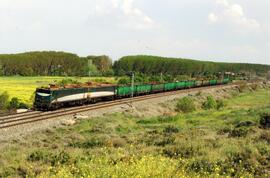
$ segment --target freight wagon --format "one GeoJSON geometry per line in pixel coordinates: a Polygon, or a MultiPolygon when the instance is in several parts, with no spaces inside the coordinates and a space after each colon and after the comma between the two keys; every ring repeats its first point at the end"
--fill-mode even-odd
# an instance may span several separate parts
{"type": "Polygon", "coordinates": [[[166,83],[150,84],[143,84],[131,86],[110,85],[106,84],[100,84],[95,86],[91,85],[76,86],[72,86],[60,88],[38,88],[36,91],[34,107],[37,110],[45,111],[50,110],[54,110],[65,107],[82,105],[94,103],[101,101],[108,100],[113,100],[123,98],[131,97],[132,95],[136,96],[171,91],[199,87],[220,85],[223,84],[227,84],[231,81],[228,79],[224,79],[222,80],[196,81],[183,81],[166,83]]]}

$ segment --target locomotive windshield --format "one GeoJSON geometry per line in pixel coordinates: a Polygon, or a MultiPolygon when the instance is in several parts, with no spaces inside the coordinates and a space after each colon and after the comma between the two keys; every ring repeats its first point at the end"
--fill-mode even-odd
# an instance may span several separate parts
{"type": "Polygon", "coordinates": [[[50,90],[42,89],[37,89],[36,93],[37,92],[40,93],[51,94],[51,91],[50,90]]]}

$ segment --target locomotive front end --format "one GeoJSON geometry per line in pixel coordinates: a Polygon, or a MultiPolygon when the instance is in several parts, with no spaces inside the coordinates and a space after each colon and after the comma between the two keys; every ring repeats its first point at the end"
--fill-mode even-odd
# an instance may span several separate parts
{"type": "Polygon", "coordinates": [[[42,89],[37,89],[35,95],[35,99],[34,106],[35,110],[44,111],[46,111],[50,109],[51,107],[52,98],[52,94],[50,90],[42,89]]]}

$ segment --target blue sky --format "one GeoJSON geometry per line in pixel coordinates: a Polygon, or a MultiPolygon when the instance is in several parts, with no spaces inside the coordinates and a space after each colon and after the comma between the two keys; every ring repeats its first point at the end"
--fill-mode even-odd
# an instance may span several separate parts
{"type": "Polygon", "coordinates": [[[144,0],[0,0],[0,53],[13,53],[38,50],[53,50],[73,52],[81,56],[106,54],[115,59],[127,55],[144,54],[218,61],[260,63],[270,64],[270,0],[264,0],[144,0]]]}

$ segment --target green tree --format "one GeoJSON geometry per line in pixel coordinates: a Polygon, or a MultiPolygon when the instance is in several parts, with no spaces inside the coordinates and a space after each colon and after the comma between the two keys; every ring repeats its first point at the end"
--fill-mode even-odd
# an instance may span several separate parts
{"type": "Polygon", "coordinates": [[[105,73],[111,70],[112,68],[112,60],[108,57],[110,56],[106,56],[105,55],[101,56],[88,56],[87,59],[90,60],[88,59],[92,60],[93,63],[100,72],[104,74],[105,73]]]}

